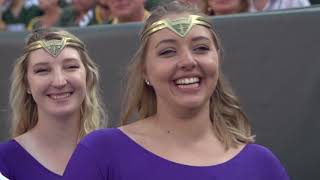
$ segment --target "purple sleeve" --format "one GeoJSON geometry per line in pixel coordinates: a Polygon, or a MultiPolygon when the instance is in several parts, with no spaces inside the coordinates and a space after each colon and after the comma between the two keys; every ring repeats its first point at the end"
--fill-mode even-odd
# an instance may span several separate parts
{"type": "Polygon", "coordinates": [[[275,155],[271,153],[271,150],[270,152],[271,156],[273,156],[272,159],[273,159],[271,163],[272,163],[273,166],[275,171],[275,175],[279,175],[273,179],[275,180],[290,180],[290,179],[287,173],[286,172],[285,168],[284,168],[279,160],[275,155]]]}
{"type": "Polygon", "coordinates": [[[265,179],[280,180],[288,180],[290,179],[286,172],[285,168],[282,165],[279,159],[268,149],[262,146],[260,146],[259,150],[261,154],[261,157],[257,158],[263,163],[262,165],[263,167],[261,168],[265,169],[265,177],[268,177],[265,179]]]}
{"type": "Polygon", "coordinates": [[[107,166],[102,167],[104,166],[101,164],[99,164],[99,160],[97,154],[92,152],[83,145],[79,144],[77,147],[70,160],[65,171],[63,180],[64,179],[69,180],[77,179],[75,180],[108,180],[105,176],[106,173],[102,173],[103,170],[107,168],[107,166]]]}

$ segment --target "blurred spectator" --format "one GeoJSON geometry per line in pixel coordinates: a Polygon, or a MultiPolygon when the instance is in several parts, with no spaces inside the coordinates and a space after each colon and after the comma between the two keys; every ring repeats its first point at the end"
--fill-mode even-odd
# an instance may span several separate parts
{"type": "Polygon", "coordinates": [[[247,12],[249,8],[249,0],[208,0],[209,8],[209,15],[219,15],[232,14],[236,13],[247,12]]]}
{"type": "Polygon", "coordinates": [[[30,30],[38,28],[45,28],[49,27],[56,26],[59,20],[62,13],[62,10],[59,3],[59,0],[39,0],[39,7],[43,12],[43,14],[44,15],[33,18],[28,25],[27,29],[30,30]]]}
{"type": "Polygon", "coordinates": [[[296,8],[310,6],[310,4],[309,0],[250,0],[250,6],[249,10],[250,12],[265,11],[275,10],[292,8],[296,8]]]}
{"type": "Polygon", "coordinates": [[[112,22],[111,11],[108,5],[108,0],[98,0],[96,6],[95,10],[97,22],[99,24],[110,24],[112,22]]]}
{"type": "MultiPolygon", "coordinates": [[[[146,8],[149,12],[150,11],[157,7],[160,3],[160,0],[146,0],[145,3],[145,10],[146,8]]],[[[161,2],[164,1],[164,0],[161,1],[161,2]]]]}
{"type": "Polygon", "coordinates": [[[2,17],[2,19],[6,25],[6,30],[11,31],[20,31],[25,30],[28,24],[32,18],[42,15],[41,11],[38,6],[37,1],[33,0],[11,0],[9,4],[7,9],[3,12],[2,17]]]}
{"type": "Polygon", "coordinates": [[[180,1],[195,5],[204,13],[206,14],[210,14],[209,9],[210,9],[208,4],[208,0],[180,0],[180,1]]]}
{"type": "Polygon", "coordinates": [[[63,8],[63,12],[59,22],[58,25],[63,27],[70,26],[74,26],[85,27],[89,25],[98,24],[96,16],[95,9],[96,0],[73,0],[72,2],[72,6],[67,7],[63,8]]]}
{"type": "Polygon", "coordinates": [[[7,9],[8,3],[10,1],[6,0],[0,0],[0,31],[4,31],[5,29],[5,24],[3,20],[2,19],[2,13],[7,9]]]}
{"type": "Polygon", "coordinates": [[[314,5],[315,3],[315,5],[320,4],[320,0],[310,0],[310,3],[314,5]]]}
{"type": "Polygon", "coordinates": [[[132,22],[144,21],[150,14],[144,7],[144,4],[145,0],[107,0],[109,6],[111,10],[111,13],[113,17],[112,24],[114,24],[132,22]]]}

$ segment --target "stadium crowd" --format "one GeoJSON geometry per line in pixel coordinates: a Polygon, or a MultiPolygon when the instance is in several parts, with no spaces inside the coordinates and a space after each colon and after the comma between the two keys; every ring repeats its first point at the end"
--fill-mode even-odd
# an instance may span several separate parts
{"type": "MultiPolygon", "coordinates": [[[[72,26],[85,27],[90,25],[103,24],[114,24],[132,22],[142,21],[148,17],[151,11],[157,6],[162,3],[166,3],[172,0],[49,0],[0,0],[0,31],[19,31],[30,30],[41,27],[68,27],[72,26]]],[[[291,8],[298,8],[310,6],[312,4],[317,4],[320,0],[181,0],[198,6],[203,12],[209,15],[221,15],[246,12],[255,12],[275,10],[291,8]]]]}

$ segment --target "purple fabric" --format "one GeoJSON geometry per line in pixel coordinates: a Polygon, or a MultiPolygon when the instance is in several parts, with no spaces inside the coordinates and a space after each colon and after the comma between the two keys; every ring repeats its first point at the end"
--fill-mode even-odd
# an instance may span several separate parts
{"type": "Polygon", "coordinates": [[[10,140],[0,144],[0,172],[6,177],[11,180],[53,180],[62,179],[61,176],[50,171],[43,166],[35,159],[21,146],[14,140],[10,140]]]}
{"type": "Polygon", "coordinates": [[[87,136],[80,142],[67,167],[64,179],[87,180],[164,180],[253,180],[287,180],[289,179],[284,169],[277,158],[266,148],[256,144],[249,144],[236,156],[223,164],[202,167],[190,166],[172,162],[162,158],[143,148],[132,140],[119,129],[111,128],[113,129],[105,129],[93,132],[87,136]]]}

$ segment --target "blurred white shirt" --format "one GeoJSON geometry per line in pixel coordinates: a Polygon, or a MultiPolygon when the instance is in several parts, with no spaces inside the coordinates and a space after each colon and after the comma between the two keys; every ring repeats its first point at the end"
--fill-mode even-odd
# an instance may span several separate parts
{"type": "MultiPolygon", "coordinates": [[[[284,9],[295,8],[305,7],[310,6],[310,4],[309,0],[269,0],[265,6],[262,11],[268,11],[284,9]]],[[[260,1],[258,0],[249,0],[250,2],[249,12],[256,12],[258,11],[254,5],[253,1],[260,1]]]]}
{"type": "Polygon", "coordinates": [[[9,180],[9,179],[2,175],[0,171],[0,180],[9,180]]]}

